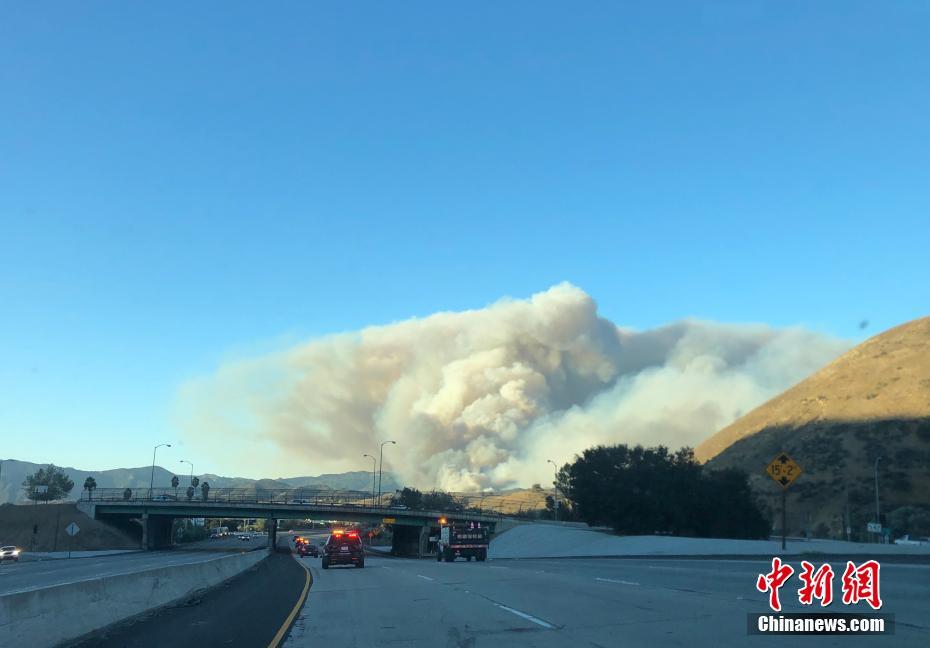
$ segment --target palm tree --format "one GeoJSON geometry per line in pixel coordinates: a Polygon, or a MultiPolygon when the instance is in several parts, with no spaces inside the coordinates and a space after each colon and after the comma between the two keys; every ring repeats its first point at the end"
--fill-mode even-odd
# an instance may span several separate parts
{"type": "Polygon", "coordinates": [[[95,479],[92,477],[88,476],[84,483],[84,490],[88,491],[88,500],[92,499],[92,491],[96,489],[97,485],[95,479]]]}

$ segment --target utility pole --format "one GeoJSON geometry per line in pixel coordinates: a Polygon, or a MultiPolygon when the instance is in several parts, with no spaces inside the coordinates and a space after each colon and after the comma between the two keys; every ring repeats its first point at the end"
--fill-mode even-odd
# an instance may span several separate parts
{"type": "Polygon", "coordinates": [[[849,502],[849,497],[848,484],[846,490],[846,504],[845,527],[845,533],[847,542],[851,541],[850,540],[851,522],[849,502]]]}
{"type": "Polygon", "coordinates": [[[158,448],[165,446],[167,447],[171,447],[171,444],[164,443],[166,444],[159,444],[154,447],[150,481],[149,499],[151,502],[153,490],[154,476],[155,458],[158,448]]]}
{"type": "MultiPolygon", "coordinates": [[[[874,466],[875,491],[876,507],[876,523],[881,527],[880,512],[879,485],[878,468],[879,463],[883,457],[879,456],[876,459],[874,466]]],[[[881,541],[882,534],[880,530],[878,534],[879,544],[881,541]]]]}
{"type": "Polygon", "coordinates": [[[559,500],[559,496],[557,484],[558,480],[558,467],[553,460],[549,459],[548,458],[547,462],[553,465],[555,469],[555,479],[553,483],[554,487],[555,496],[554,501],[554,520],[558,522],[558,514],[560,501],[559,500]]]}
{"type": "Polygon", "coordinates": [[[363,454],[363,457],[367,457],[372,459],[373,463],[372,476],[372,482],[371,499],[372,507],[376,506],[375,505],[375,475],[377,464],[377,460],[374,456],[367,454],[363,454]]]}
{"type": "Polygon", "coordinates": [[[180,460],[180,463],[186,463],[190,465],[190,484],[192,487],[193,483],[193,477],[194,465],[192,462],[185,460],[180,460]]]}
{"type": "Polygon", "coordinates": [[[786,518],[786,488],[782,488],[782,493],[782,551],[784,552],[786,549],[786,535],[787,531],[786,518]]]}
{"type": "Polygon", "coordinates": [[[380,449],[380,453],[378,473],[378,507],[381,503],[381,489],[382,481],[383,459],[383,450],[384,446],[389,443],[396,445],[396,441],[391,440],[381,443],[380,449]]]}

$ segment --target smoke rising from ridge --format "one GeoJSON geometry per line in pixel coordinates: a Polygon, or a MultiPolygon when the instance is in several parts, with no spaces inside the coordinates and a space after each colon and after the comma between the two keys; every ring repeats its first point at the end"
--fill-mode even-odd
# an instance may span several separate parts
{"type": "Polygon", "coordinates": [[[266,476],[371,469],[362,453],[376,454],[381,441],[391,439],[398,443],[385,449],[385,466],[414,486],[466,490],[552,482],[551,458],[561,464],[589,446],[600,443],[636,443],[692,446],[822,366],[850,347],[847,343],[799,328],[776,329],[763,325],[730,325],[688,320],[645,331],[625,330],[598,315],[595,300],[571,284],[561,284],[524,300],[505,299],[483,309],[445,313],[313,340],[280,353],[221,366],[215,374],[184,385],[179,398],[180,421],[187,441],[226,465],[266,476]]]}

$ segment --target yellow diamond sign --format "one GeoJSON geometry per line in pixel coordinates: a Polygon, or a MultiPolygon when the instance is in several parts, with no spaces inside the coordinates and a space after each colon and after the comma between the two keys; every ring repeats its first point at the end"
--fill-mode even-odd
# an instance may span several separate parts
{"type": "Polygon", "coordinates": [[[787,488],[802,472],[801,467],[790,457],[786,454],[782,453],[769,464],[766,469],[767,474],[784,488],[787,488]]]}

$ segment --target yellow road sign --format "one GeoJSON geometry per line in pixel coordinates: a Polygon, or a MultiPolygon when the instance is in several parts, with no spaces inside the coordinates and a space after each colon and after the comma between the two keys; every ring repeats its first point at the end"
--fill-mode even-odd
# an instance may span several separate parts
{"type": "Polygon", "coordinates": [[[386,524],[392,524],[396,523],[396,518],[390,517],[387,517],[383,518],[383,523],[386,524]]]}
{"type": "Polygon", "coordinates": [[[802,472],[801,467],[790,457],[786,454],[782,453],[769,464],[766,469],[767,474],[784,488],[787,488],[802,472]]]}

